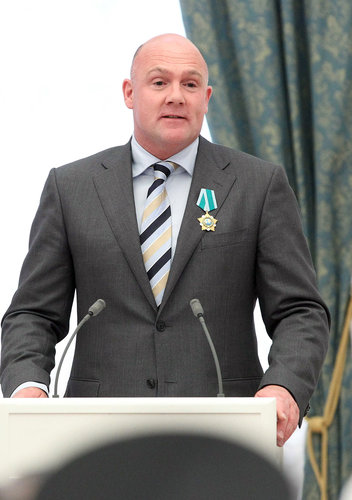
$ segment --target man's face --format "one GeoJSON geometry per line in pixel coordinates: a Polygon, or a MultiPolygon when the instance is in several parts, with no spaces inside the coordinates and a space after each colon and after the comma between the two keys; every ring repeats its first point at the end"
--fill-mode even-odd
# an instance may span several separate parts
{"type": "Polygon", "coordinates": [[[126,105],[133,110],[135,136],[139,144],[155,156],[161,159],[165,159],[188,146],[197,138],[200,132],[211,94],[211,87],[207,85],[208,75],[206,65],[200,53],[188,40],[176,35],[165,35],[151,40],[144,45],[137,54],[133,66],[131,80],[124,80],[123,88],[126,105]]]}

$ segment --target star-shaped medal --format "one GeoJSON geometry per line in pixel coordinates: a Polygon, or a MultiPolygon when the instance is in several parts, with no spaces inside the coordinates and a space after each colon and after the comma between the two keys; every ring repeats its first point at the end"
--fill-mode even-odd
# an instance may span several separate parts
{"type": "Polygon", "coordinates": [[[201,226],[202,230],[211,231],[215,231],[216,224],[218,220],[216,219],[207,212],[202,216],[203,217],[198,218],[198,220],[201,226]]]}

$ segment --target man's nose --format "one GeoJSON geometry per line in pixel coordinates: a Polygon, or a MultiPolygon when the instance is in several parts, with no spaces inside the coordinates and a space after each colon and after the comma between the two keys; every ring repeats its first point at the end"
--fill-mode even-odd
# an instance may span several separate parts
{"type": "Polygon", "coordinates": [[[168,104],[169,103],[182,104],[186,101],[185,100],[183,89],[179,83],[176,83],[169,86],[169,91],[166,99],[168,104]]]}

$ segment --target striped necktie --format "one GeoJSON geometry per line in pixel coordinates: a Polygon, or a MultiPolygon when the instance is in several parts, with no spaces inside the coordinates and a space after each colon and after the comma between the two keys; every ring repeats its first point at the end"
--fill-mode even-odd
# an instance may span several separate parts
{"type": "Polygon", "coordinates": [[[165,186],[165,181],[178,165],[169,161],[164,161],[153,164],[154,172],[154,180],[148,191],[142,219],[140,234],[140,240],[143,257],[147,273],[155,299],[157,306],[161,303],[169,273],[171,258],[171,209],[165,186]]]}

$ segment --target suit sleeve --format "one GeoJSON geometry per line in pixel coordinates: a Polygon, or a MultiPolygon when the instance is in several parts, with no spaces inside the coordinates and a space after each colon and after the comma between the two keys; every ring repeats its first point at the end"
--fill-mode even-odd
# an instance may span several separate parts
{"type": "Polygon", "coordinates": [[[55,176],[55,170],[51,170],[41,197],[40,204],[31,229],[29,250],[22,267],[18,289],[14,296],[11,304],[4,316],[2,324],[1,381],[4,397],[10,396],[14,389],[26,381],[33,381],[44,384],[48,387],[50,382],[50,373],[54,365],[56,343],[64,338],[68,331],[70,314],[75,287],[72,260],[65,231],[65,223],[55,176]]]}
{"type": "Polygon", "coordinates": [[[262,380],[259,388],[272,384],[284,386],[294,397],[300,409],[300,422],[309,407],[309,400],[315,388],[328,347],[329,313],[317,290],[315,273],[306,240],[302,229],[298,205],[282,168],[275,169],[265,197],[260,224],[256,276],[257,292],[264,322],[268,333],[273,341],[269,356],[269,367],[262,380]]]}

